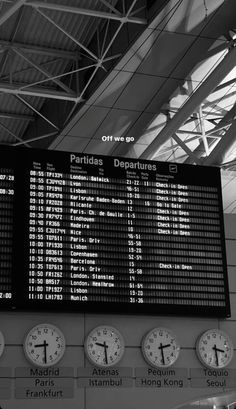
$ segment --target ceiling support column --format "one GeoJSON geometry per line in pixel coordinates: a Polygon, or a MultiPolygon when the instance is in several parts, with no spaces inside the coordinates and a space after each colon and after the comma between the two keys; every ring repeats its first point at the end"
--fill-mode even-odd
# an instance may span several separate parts
{"type": "Polygon", "coordinates": [[[185,103],[183,106],[167,124],[156,137],[140,156],[141,159],[152,159],[165,141],[170,137],[177,132],[179,128],[199,106],[206,98],[225,77],[235,66],[236,62],[236,47],[233,47],[207,78],[197,89],[192,95],[185,103]]]}

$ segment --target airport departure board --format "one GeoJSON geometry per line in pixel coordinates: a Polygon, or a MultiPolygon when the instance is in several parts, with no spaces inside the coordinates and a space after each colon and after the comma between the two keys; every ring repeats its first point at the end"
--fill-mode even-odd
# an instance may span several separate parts
{"type": "Polygon", "coordinates": [[[23,148],[11,148],[2,146],[0,150],[0,230],[1,238],[0,307],[31,310],[38,309],[61,311],[137,313],[222,316],[230,316],[224,235],[220,172],[218,168],[188,165],[74,153],[46,151],[23,148]]]}

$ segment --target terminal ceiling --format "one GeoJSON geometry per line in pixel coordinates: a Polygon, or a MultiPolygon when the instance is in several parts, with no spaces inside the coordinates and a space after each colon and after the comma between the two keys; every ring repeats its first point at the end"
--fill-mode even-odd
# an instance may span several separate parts
{"type": "Polygon", "coordinates": [[[221,166],[224,204],[225,212],[236,212],[236,67],[236,23],[236,0],[33,0],[0,0],[0,142],[7,145],[45,148],[49,149],[204,165],[221,166]]]}

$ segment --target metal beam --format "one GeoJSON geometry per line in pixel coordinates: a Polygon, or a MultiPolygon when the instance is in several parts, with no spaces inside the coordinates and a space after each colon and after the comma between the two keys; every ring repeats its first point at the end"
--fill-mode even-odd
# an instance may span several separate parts
{"type": "Polygon", "coordinates": [[[0,118],[7,118],[12,119],[19,120],[34,121],[35,119],[36,118],[32,115],[19,114],[4,112],[0,112],[0,118]]]}
{"type": "MultiPolygon", "coordinates": [[[[178,148],[180,146],[179,143],[175,143],[177,144],[173,144],[171,147],[167,147],[162,150],[159,150],[155,157],[155,158],[164,154],[171,152],[173,152],[173,150],[178,148]]],[[[196,135],[189,138],[186,138],[184,141],[185,145],[196,140],[200,140],[202,139],[202,135],[200,133],[196,132],[187,132],[191,135],[196,135]]],[[[221,138],[221,136],[211,135],[209,137],[216,140],[221,138]]],[[[186,132],[178,130],[176,133],[176,135],[182,133],[186,133],[186,132]]],[[[195,155],[195,152],[194,153],[195,155]]]]}
{"type": "Polygon", "coordinates": [[[200,164],[200,162],[199,160],[183,141],[176,135],[178,134],[173,134],[172,137],[183,150],[189,155],[196,164],[200,164]]]}
{"type": "MultiPolygon", "coordinates": [[[[12,77],[19,74],[26,73],[33,70],[34,68],[31,66],[26,67],[28,68],[23,68],[17,71],[14,71],[14,73],[12,73],[12,77]]],[[[59,61],[58,60],[62,61],[61,60],[60,58],[56,58],[49,61],[43,62],[45,63],[40,64],[40,67],[46,67],[51,65],[52,64],[56,65],[55,64],[59,61]]],[[[1,81],[5,83],[6,82],[4,81],[9,82],[10,73],[9,75],[9,73],[2,76],[0,76],[1,81]]]]}
{"type": "Polygon", "coordinates": [[[223,162],[228,150],[229,150],[233,143],[234,143],[236,130],[236,102],[233,107],[231,109],[220,122],[218,125],[218,128],[223,127],[225,127],[231,123],[230,127],[225,133],[221,140],[214,149],[209,156],[205,159],[203,163],[207,165],[215,164],[219,164],[223,162]]]}
{"type": "Polygon", "coordinates": [[[17,86],[13,84],[1,83],[0,81],[0,92],[13,95],[22,95],[35,96],[45,98],[61,100],[72,101],[76,101],[77,97],[75,93],[67,94],[69,93],[53,90],[40,88],[38,87],[33,87],[30,89],[19,89],[25,85],[26,84],[20,84],[22,85],[17,84],[17,86]]]}
{"type": "Polygon", "coordinates": [[[202,135],[202,139],[205,150],[207,157],[209,154],[209,148],[207,139],[206,134],[204,119],[203,113],[202,111],[202,107],[200,104],[199,109],[199,118],[201,129],[202,135]]]}
{"type": "MultiPolygon", "coordinates": [[[[106,56],[117,36],[125,23],[125,22],[123,19],[114,33],[108,45],[107,45],[105,50],[104,51],[105,43],[105,38],[102,48],[103,53],[100,59],[100,60],[97,61],[97,65],[80,94],[77,98],[73,107],[69,113],[63,125],[67,124],[68,120],[70,119],[78,104],[79,103],[80,103],[85,92],[91,82],[99,69],[100,68],[102,68],[102,64],[104,63],[106,56]]],[[[126,18],[128,18],[138,0],[133,0],[126,14],[126,18]]]]}
{"type": "Polygon", "coordinates": [[[66,12],[74,14],[83,15],[100,18],[115,20],[122,22],[124,20],[126,22],[145,25],[146,23],[147,25],[147,20],[142,18],[134,17],[128,17],[118,14],[105,12],[100,10],[88,9],[70,6],[57,4],[55,3],[46,3],[41,1],[37,1],[33,2],[29,0],[26,4],[26,5],[37,9],[40,8],[56,11],[62,12],[64,13],[66,12]]]}
{"type": "MultiPolygon", "coordinates": [[[[206,163],[206,160],[210,164],[215,162],[216,160],[223,161],[225,154],[229,148],[230,144],[232,143],[230,137],[226,128],[230,127],[236,116],[236,102],[234,105],[227,113],[217,125],[212,129],[205,133],[207,137],[217,132],[222,130],[226,131],[221,136],[221,142],[213,141],[209,141],[211,153],[207,158],[202,158],[202,163],[206,163]]],[[[201,141],[199,145],[194,151],[195,155],[202,157],[203,153],[201,141]]],[[[188,159],[187,162],[191,164],[191,159],[188,159]]]]}
{"type": "Polygon", "coordinates": [[[236,126],[236,119],[235,119],[230,127],[218,143],[214,149],[211,153],[202,163],[204,165],[221,165],[224,161],[228,151],[230,150],[231,146],[235,144],[236,126]]]}
{"type": "Polygon", "coordinates": [[[0,128],[4,129],[5,131],[17,140],[21,142],[27,146],[28,148],[29,146],[26,142],[22,142],[24,141],[17,135],[13,133],[10,129],[0,122],[0,128]]]}
{"type": "Polygon", "coordinates": [[[201,103],[235,66],[236,62],[236,46],[228,52],[224,58],[209,75],[206,79],[197,89],[193,94],[185,103],[183,106],[167,124],[142,154],[139,158],[145,159],[149,159],[153,158],[158,150],[167,139],[173,135],[201,103]]]}
{"type": "Polygon", "coordinates": [[[108,8],[116,14],[120,15],[120,13],[110,2],[109,4],[109,0],[108,1],[106,0],[100,0],[101,4],[102,3],[108,8]]]}
{"type": "MultiPolygon", "coordinates": [[[[48,81],[49,79],[55,83],[61,88],[68,93],[71,93],[72,90],[63,83],[57,78],[52,78],[52,74],[46,69],[37,64],[29,57],[24,54],[21,50],[13,48],[14,52],[26,61],[46,77],[48,81]]],[[[23,86],[22,88],[24,88],[23,86]]]]}
{"type": "Polygon", "coordinates": [[[25,0],[17,0],[1,15],[0,20],[0,26],[4,24],[21,6],[27,1],[25,0]]]}
{"type": "Polygon", "coordinates": [[[53,57],[57,57],[65,59],[77,60],[79,59],[79,55],[77,51],[71,51],[63,50],[47,47],[30,44],[26,44],[18,42],[13,42],[2,40],[0,40],[0,49],[10,49],[12,48],[19,49],[32,53],[39,55],[41,55],[53,57]]]}
{"type": "Polygon", "coordinates": [[[30,83],[21,87],[21,89],[26,89],[26,88],[34,86],[39,84],[43,84],[44,82],[48,82],[49,80],[53,80],[59,78],[69,75],[70,75],[81,72],[96,66],[97,64],[95,63],[84,67],[83,67],[69,71],[67,71],[61,74],[55,75],[45,79],[36,81],[32,83],[30,83]]]}
{"type": "Polygon", "coordinates": [[[16,95],[16,98],[29,108],[44,120],[54,128],[58,130],[59,128],[51,121],[35,108],[29,103],[21,97],[18,95],[16,95]]]}
{"type": "Polygon", "coordinates": [[[98,57],[91,51],[80,42],[73,36],[69,33],[62,27],[58,24],[51,18],[41,10],[38,8],[36,8],[37,12],[50,22],[52,24],[66,36],[72,40],[74,42],[89,55],[92,59],[97,61],[98,59],[98,57]]]}
{"type": "Polygon", "coordinates": [[[49,138],[49,137],[57,135],[57,134],[56,130],[55,132],[51,132],[47,134],[42,135],[28,139],[24,141],[20,142],[18,142],[11,145],[13,146],[19,146],[26,143],[26,142],[28,143],[33,142],[47,138],[49,138]]]}
{"type": "MultiPolygon", "coordinates": [[[[176,132],[177,134],[184,135],[195,135],[200,138],[202,138],[202,134],[199,130],[199,132],[195,131],[182,130],[178,129],[176,132]]],[[[218,131],[226,127],[227,125],[223,126],[225,127],[216,128],[216,127],[210,131],[209,131],[204,134],[208,137],[213,138],[217,138],[215,139],[221,138],[221,135],[217,135],[213,133],[217,131],[218,131]]]]}

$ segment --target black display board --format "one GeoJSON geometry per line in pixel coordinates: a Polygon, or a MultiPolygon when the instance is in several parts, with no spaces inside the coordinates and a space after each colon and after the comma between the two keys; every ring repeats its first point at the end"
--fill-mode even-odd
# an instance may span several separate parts
{"type": "Polygon", "coordinates": [[[220,173],[217,168],[63,152],[47,151],[1,146],[0,151],[0,198],[1,220],[0,229],[1,239],[0,308],[33,309],[104,312],[226,316],[230,314],[224,236],[220,173]]]}

